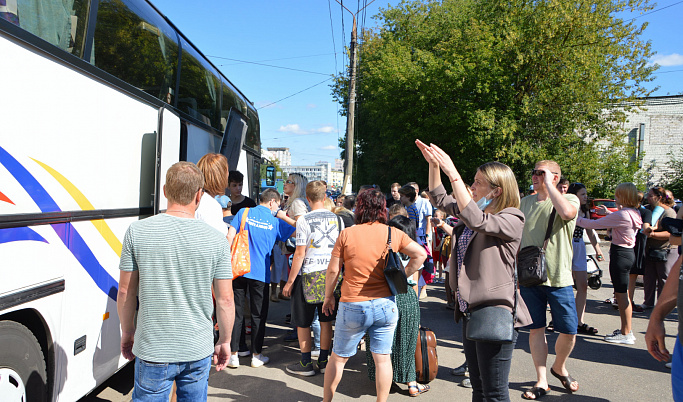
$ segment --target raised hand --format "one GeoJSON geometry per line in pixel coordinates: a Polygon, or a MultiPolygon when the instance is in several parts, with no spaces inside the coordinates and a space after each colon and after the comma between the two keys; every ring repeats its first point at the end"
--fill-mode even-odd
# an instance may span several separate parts
{"type": "Polygon", "coordinates": [[[428,163],[438,165],[438,162],[434,156],[430,147],[425,144],[419,140],[416,140],[415,143],[422,153],[423,156],[428,163]]]}
{"type": "Polygon", "coordinates": [[[437,161],[441,169],[449,178],[452,181],[460,178],[459,172],[457,171],[451,158],[447,153],[440,148],[434,144],[430,144],[429,148],[437,161]]]}

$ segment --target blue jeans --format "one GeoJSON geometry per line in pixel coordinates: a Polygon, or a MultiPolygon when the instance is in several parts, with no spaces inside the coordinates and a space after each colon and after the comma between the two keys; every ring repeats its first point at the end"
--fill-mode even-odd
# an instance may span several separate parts
{"type": "Polygon", "coordinates": [[[396,305],[394,295],[386,298],[380,298],[362,302],[339,302],[334,337],[333,352],[341,357],[350,357],[355,355],[357,346],[367,330],[370,341],[371,352],[377,354],[391,354],[394,334],[398,319],[398,309],[396,305]]]}
{"type": "Polygon", "coordinates": [[[467,339],[466,335],[468,319],[464,318],[462,327],[463,343],[473,391],[472,401],[509,401],[509,395],[508,382],[512,356],[518,334],[516,329],[513,334],[513,342],[509,344],[498,344],[486,342],[476,342],[467,339]]]}
{"type": "Polygon", "coordinates": [[[525,327],[527,329],[537,329],[546,327],[546,307],[549,303],[551,310],[551,314],[555,331],[564,334],[574,335],[577,333],[578,321],[575,304],[575,299],[572,286],[562,287],[537,286],[529,287],[520,286],[520,293],[527,307],[532,319],[533,323],[525,327]]]}
{"type": "Polygon", "coordinates": [[[178,401],[203,401],[207,400],[208,381],[212,356],[192,362],[168,363],[157,363],[149,362],[136,358],[135,363],[134,388],[132,400],[136,402],[167,402],[173,382],[176,381],[178,401]]]}

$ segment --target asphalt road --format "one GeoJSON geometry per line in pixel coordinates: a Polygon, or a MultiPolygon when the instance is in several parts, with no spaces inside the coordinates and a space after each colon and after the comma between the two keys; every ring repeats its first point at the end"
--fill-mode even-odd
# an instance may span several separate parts
{"type": "MultiPolygon", "coordinates": [[[[650,311],[633,314],[633,329],[637,339],[635,345],[617,345],[604,342],[602,336],[620,327],[618,311],[603,301],[612,295],[612,291],[606,262],[602,262],[603,286],[597,290],[589,289],[586,322],[599,329],[599,336],[578,335],[576,344],[568,363],[568,369],[581,385],[579,391],[572,395],[566,392],[558,380],[548,374],[552,392],[541,399],[545,401],[671,401],[670,370],[648,354],[644,340],[650,311]]],[[[250,358],[242,358],[242,367],[221,372],[212,371],[209,381],[208,401],[314,401],[322,399],[323,374],[305,378],[291,376],[285,370],[286,365],[293,363],[300,357],[296,343],[284,343],[282,339],[287,329],[284,319],[289,309],[289,302],[271,303],[269,323],[266,334],[264,354],[270,357],[270,363],[260,368],[249,367],[250,358]]],[[[440,401],[444,399],[470,400],[471,391],[458,385],[463,378],[451,376],[450,369],[464,362],[461,328],[452,318],[452,311],[445,309],[445,293],[442,285],[428,285],[428,298],[420,301],[422,325],[431,328],[438,338],[439,373],[436,379],[430,383],[431,390],[418,398],[423,401],[440,401]]],[[[334,400],[374,401],[375,397],[374,383],[368,380],[364,352],[360,352],[349,360],[334,400]]],[[[510,397],[512,401],[520,401],[522,392],[535,383],[535,374],[528,344],[528,331],[520,331],[510,374],[510,397]]],[[[133,382],[132,363],[81,401],[131,401],[133,382]]],[[[667,345],[672,351],[678,316],[675,311],[666,319],[667,345]]],[[[407,386],[393,388],[389,400],[409,399],[407,386]]],[[[554,342],[557,335],[548,332],[549,352],[549,366],[554,358],[554,342]]],[[[636,302],[642,302],[643,291],[640,286],[636,291],[636,302]]]]}

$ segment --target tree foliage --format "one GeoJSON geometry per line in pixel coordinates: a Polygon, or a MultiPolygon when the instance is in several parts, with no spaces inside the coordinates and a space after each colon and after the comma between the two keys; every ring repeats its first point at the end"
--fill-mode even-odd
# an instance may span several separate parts
{"type": "Polygon", "coordinates": [[[668,153],[669,160],[667,164],[668,171],[663,176],[661,185],[665,188],[672,191],[672,192],[676,198],[683,198],[683,147],[676,152],[672,151],[668,153]]]}
{"type": "MultiPolygon", "coordinates": [[[[645,26],[616,18],[614,13],[628,9],[645,11],[651,9],[646,0],[547,1],[443,0],[439,1],[405,1],[395,7],[379,10],[380,29],[365,33],[360,51],[357,109],[357,161],[353,183],[376,183],[384,187],[395,181],[415,181],[426,184],[427,166],[414,144],[416,138],[439,145],[450,154],[466,180],[471,180],[477,167],[487,161],[498,160],[509,165],[516,173],[521,188],[528,188],[530,180],[529,170],[537,160],[556,159],[570,181],[582,181],[597,195],[608,195],[620,181],[633,181],[638,167],[619,127],[624,118],[624,108],[611,108],[615,100],[634,101],[651,93],[639,85],[648,81],[655,68],[646,64],[653,53],[649,43],[639,39],[645,26]]],[[[347,77],[338,76],[332,94],[345,106],[347,98],[347,77]]]]}

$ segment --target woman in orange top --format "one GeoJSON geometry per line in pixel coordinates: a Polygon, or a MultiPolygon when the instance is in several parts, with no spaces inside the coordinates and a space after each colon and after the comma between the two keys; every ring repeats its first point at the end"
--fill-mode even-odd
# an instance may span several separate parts
{"type": "MultiPolygon", "coordinates": [[[[345,229],[340,234],[333,250],[326,277],[326,296],[323,308],[324,314],[332,314],[335,306],[334,290],[343,263],[345,267],[344,276],[336,322],[333,351],[326,369],[324,383],[324,401],[331,401],[342,376],[344,367],[349,358],[356,354],[356,348],[366,331],[371,340],[371,350],[376,367],[377,401],[385,401],[388,397],[393,375],[390,356],[394,333],[398,318],[398,310],[383,273],[384,259],[387,252],[388,232],[385,197],[379,190],[369,189],[358,196],[355,214],[356,225],[345,229]]],[[[426,258],[426,251],[403,232],[395,228],[391,228],[391,238],[392,250],[408,255],[411,259],[405,269],[408,276],[416,272],[426,258]]]]}

